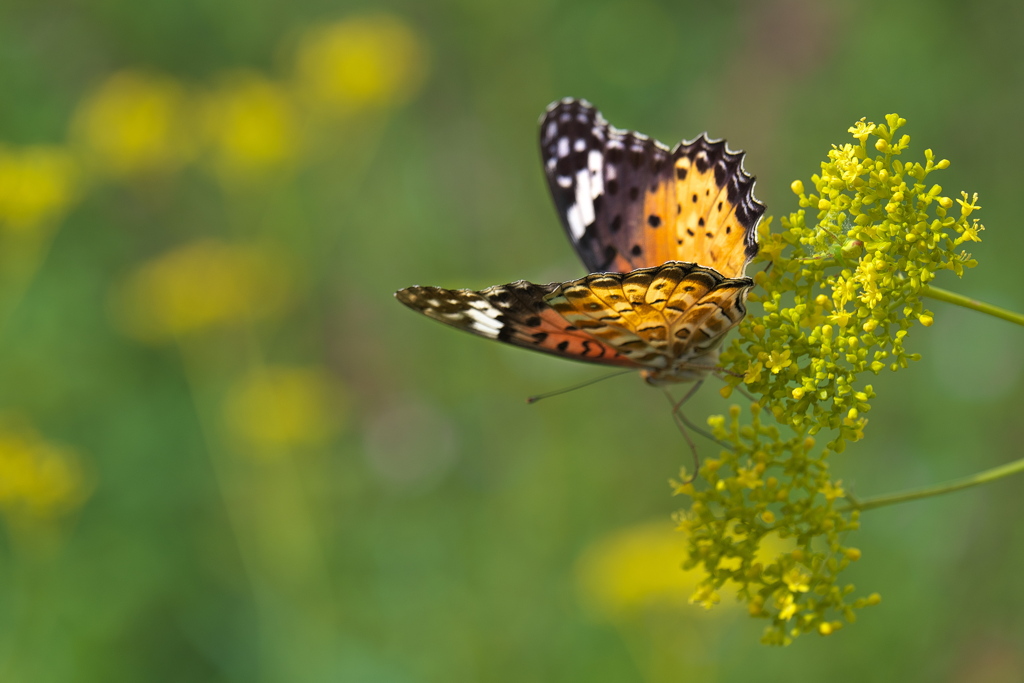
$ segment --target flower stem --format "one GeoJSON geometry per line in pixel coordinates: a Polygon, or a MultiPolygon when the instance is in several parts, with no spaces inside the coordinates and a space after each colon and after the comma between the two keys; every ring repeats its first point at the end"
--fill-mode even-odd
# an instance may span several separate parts
{"type": "Polygon", "coordinates": [[[857,500],[849,496],[850,504],[841,511],[857,510],[861,511],[939,495],[964,489],[977,485],[997,480],[1017,473],[1024,472],[1024,458],[1013,462],[980,472],[973,475],[942,484],[904,492],[857,500]]]}
{"type": "Polygon", "coordinates": [[[922,295],[981,312],[1024,326],[1024,315],[1017,313],[986,303],[982,302],[942,289],[925,284],[921,290],[922,295]]]}

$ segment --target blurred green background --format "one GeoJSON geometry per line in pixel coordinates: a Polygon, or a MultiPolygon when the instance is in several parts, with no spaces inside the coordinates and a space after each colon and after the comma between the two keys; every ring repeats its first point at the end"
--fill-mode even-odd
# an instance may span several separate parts
{"type": "MultiPolygon", "coordinates": [[[[683,545],[672,533],[669,479],[691,461],[661,395],[630,375],[528,407],[524,397],[594,377],[600,371],[472,338],[416,316],[393,301],[392,291],[415,283],[475,288],[523,279],[546,283],[582,275],[548,198],[537,151],[537,120],[550,100],[587,97],[617,126],[641,130],[670,144],[706,131],[745,151],[759,197],[776,217],[796,208],[789,183],[809,176],[856,119],[906,116],[917,159],[927,146],[954,163],[943,176],[945,194],[979,191],[988,230],[973,251],[981,265],[959,282],[945,274],[936,284],[1020,311],[1024,306],[1018,160],[1024,153],[1024,5],[1008,2],[668,2],[435,0],[431,2],[4,0],[0,4],[0,506],[7,532],[0,547],[0,681],[596,681],[937,681],[995,683],[1024,681],[1024,506],[1020,480],[866,514],[852,544],[864,551],[848,579],[884,600],[830,638],[806,637],[781,650],[758,645],[762,626],[727,599],[710,614],[685,604],[692,579],[678,570],[683,545]]],[[[911,336],[924,360],[898,375],[882,374],[867,436],[832,463],[849,490],[866,496],[945,480],[1020,457],[1024,334],[1013,326],[935,302],[936,324],[911,336]]],[[[728,409],[713,387],[703,390],[686,411],[695,420],[728,409]]]]}

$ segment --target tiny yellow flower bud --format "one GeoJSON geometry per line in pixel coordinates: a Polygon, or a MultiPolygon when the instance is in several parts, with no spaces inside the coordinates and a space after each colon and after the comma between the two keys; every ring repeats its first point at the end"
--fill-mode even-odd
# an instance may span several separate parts
{"type": "Polygon", "coordinates": [[[875,149],[881,152],[886,152],[889,148],[889,143],[885,140],[880,138],[875,143],[875,149]]]}
{"type": "Polygon", "coordinates": [[[943,159],[935,164],[935,168],[942,170],[949,167],[950,163],[948,159],[943,159]]]}
{"type": "Polygon", "coordinates": [[[842,256],[847,259],[856,259],[864,254],[864,245],[862,241],[858,240],[850,240],[842,247],[841,252],[842,256]]]}
{"type": "Polygon", "coordinates": [[[804,194],[804,186],[801,180],[794,180],[790,187],[794,194],[799,195],[804,194]]]}
{"type": "Polygon", "coordinates": [[[818,209],[823,211],[827,210],[831,208],[831,204],[828,199],[821,198],[818,203],[818,209]]]}
{"type": "Polygon", "coordinates": [[[852,561],[858,561],[861,557],[861,551],[856,548],[848,548],[845,550],[845,554],[848,559],[852,561]]]}
{"type": "Polygon", "coordinates": [[[730,397],[733,392],[733,387],[729,386],[730,385],[726,385],[721,388],[719,392],[722,397],[726,399],[730,397]]]}
{"type": "Polygon", "coordinates": [[[927,314],[922,314],[917,317],[919,321],[923,326],[928,327],[933,324],[934,320],[932,316],[927,314]]]}
{"type": "Polygon", "coordinates": [[[819,633],[824,636],[831,635],[833,631],[831,623],[827,622],[822,622],[818,627],[819,633]]]}
{"type": "Polygon", "coordinates": [[[765,524],[772,525],[775,521],[775,515],[769,510],[764,510],[760,516],[762,520],[765,524]]]}

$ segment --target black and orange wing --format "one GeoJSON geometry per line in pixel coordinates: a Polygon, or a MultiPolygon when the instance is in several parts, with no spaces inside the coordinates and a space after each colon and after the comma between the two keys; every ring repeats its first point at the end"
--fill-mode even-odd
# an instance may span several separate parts
{"type": "Polygon", "coordinates": [[[757,254],[756,226],[766,208],[753,197],[754,178],[743,171],[743,152],[731,152],[724,141],[712,141],[704,135],[691,142],[681,142],[674,150],[640,133],[616,129],[608,124],[597,110],[584,100],[566,99],[552,104],[541,121],[540,138],[544,167],[553,199],[568,236],[589,272],[626,272],[671,261],[693,262],[717,270],[726,277],[742,277],[747,263],[757,254]]]}
{"type": "Polygon", "coordinates": [[[548,304],[546,298],[562,286],[558,284],[542,285],[519,281],[511,284],[490,287],[480,291],[419,286],[402,289],[394,294],[400,302],[433,319],[483,337],[579,361],[623,367],[642,367],[611,345],[569,322],[548,304]]]}
{"type": "Polygon", "coordinates": [[[728,330],[743,318],[745,295],[753,283],[749,278],[726,278],[713,269],[684,262],[670,262],[657,267],[640,269],[625,273],[595,273],[570,282],[539,285],[523,281],[476,291],[464,289],[454,290],[431,287],[410,287],[395,293],[400,302],[436,320],[480,336],[571,359],[607,365],[648,370],[647,376],[662,382],[692,380],[692,365],[710,369],[717,358],[717,349],[728,330]]]}

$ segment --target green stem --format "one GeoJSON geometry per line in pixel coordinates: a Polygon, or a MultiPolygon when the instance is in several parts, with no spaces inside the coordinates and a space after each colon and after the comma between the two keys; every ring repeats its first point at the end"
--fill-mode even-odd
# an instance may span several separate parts
{"type": "Polygon", "coordinates": [[[942,289],[925,284],[921,291],[922,295],[987,314],[1024,326],[1024,315],[1017,313],[986,303],[982,302],[942,289]]]}
{"type": "Polygon", "coordinates": [[[956,491],[997,480],[1017,473],[1024,472],[1024,458],[1016,461],[987,470],[953,481],[920,489],[891,494],[860,500],[856,500],[850,497],[850,505],[843,508],[839,511],[857,510],[861,511],[939,495],[956,491]]]}

